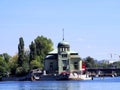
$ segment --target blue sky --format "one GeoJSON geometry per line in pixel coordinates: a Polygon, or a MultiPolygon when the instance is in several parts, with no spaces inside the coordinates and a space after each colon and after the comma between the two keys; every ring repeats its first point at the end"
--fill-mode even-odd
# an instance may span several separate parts
{"type": "Polygon", "coordinates": [[[38,35],[42,35],[52,39],[52,40],[54,44],[54,48],[56,48],[58,43],[62,40],[62,30],[64,27],[65,33],[65,40],[69,42],[71,46],[71,49],[79,53],[79,55],[83,58],[90,56],[97,59],[101,60],[102,59],[110,59],[110,54],[112,53],[113,54],[113,58],[118,59],[118,55],[120,55],[120,40],[119,42],[120,34],[120,0],[0,0],[0,49],[0,53],[2,53],[6,52],[11,55],[13,55],[18,52],[17,46],[19,42],[19,37],[23,37],[24,39],[25,44],[25,48],[28,49],[30,44],[38,35]]]}

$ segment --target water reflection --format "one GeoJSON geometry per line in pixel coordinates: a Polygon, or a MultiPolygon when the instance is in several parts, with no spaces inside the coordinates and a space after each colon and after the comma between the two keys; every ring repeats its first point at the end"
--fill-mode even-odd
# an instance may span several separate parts
{"type": "Polygon", "coordinates": [[[28,81],[22,82],[23,81],[19,82],[0,82],[0,90],[118,90],[116,89],[120,88],[120,78],[107,78],[103,80],[99,79],[95,79],[92,81],[93,80],[89,81],[38,81],[32,82],[28,81]]]}

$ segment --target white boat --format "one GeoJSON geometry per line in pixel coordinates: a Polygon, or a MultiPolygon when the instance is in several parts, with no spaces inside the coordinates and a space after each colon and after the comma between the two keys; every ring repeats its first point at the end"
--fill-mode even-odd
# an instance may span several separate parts
{"type": "Polygon", "coordinates": [[[57,79],[60,80],[91,80],[94,79],[87,74],[81,74],[77,72],[72,72],[70,73],[66,72],[62,72],[60,75],[59,74],[57,79]]]}
{"type": "Polygon", "coordinates": [[[89,77],[89,75],[85,74],[71,73],[70,72],[69,79],[72,80],[92,80],[92,77],[89,77]]]}

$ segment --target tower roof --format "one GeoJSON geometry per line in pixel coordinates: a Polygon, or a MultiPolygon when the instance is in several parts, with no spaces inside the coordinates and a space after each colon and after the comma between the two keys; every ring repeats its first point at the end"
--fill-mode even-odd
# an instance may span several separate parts
{"type": "Polygon", "coordinates": [[[69,43],[63,40],[64,41],[62,41],[58,43],[58,47],[70,47],[69,43]]]}

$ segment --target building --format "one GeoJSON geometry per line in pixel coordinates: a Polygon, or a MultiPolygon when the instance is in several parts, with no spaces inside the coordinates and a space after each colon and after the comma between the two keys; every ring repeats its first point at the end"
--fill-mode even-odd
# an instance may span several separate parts
{"type": "Polygon", "coordinates": [[[64,38],[62,41],[58,43],[57,49],[50,52],[46,57],[44,61],[44,66],[47,73],[54,73],[59,74],[63,72],[67,72],[80,71],[82,70],[82,61],[79,55],[77,55],[79,54],[75,52],[70,50],[70,46],[68,42],[64,41],[64,38]]]}

